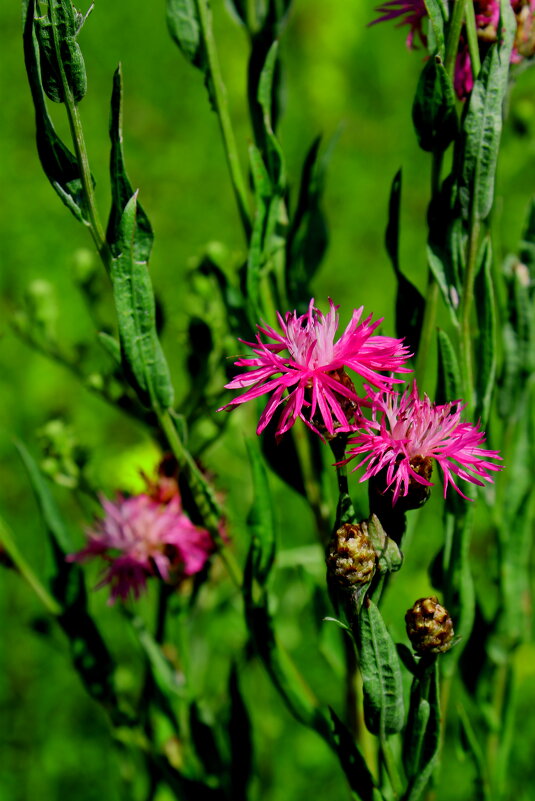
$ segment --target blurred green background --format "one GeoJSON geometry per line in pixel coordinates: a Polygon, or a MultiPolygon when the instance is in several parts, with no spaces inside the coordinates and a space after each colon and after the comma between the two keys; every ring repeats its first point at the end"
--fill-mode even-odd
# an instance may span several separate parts
{"type": "MultiPolygon", "coordinates": [[[[315,299],[324,307],[329,296],[341,305],[342,325],[357,305],[386,318],[385,333],[393,334],[394,284],[383,245],[390,182],[398,169],[403,168],[401,265],[423,291],[425,283],[425,216],[430,178],[430,159],[418,149],[411,125],[410,106],[425,53],[406,51],[403,32],[387,24],[368,29],[374,3],[295,0],[282,41],[284,112],[279,133],[294,186],[306,151],[317,133],[338,137],[329,168],[324,206],[330,229],[330,247],[315,284],[315,299]]],[[[4,111],[0,119],[0,251],[2,292],[0,324],[0,497],[1,511],[36,572],[45,576],[48,568],[43,530],[25,472],[14,451],[13,437],[22,438],[35,455],[39,454],[37,430],[54,417],[68,421],[79,443],[91,452],[89,472],[104,491],[136,487],[140,467],[151,470],[158,456],[143,430],[93,397],[62,368],[35,353],[13,335],[9,320],[24,303],[28,286],[42,278],[54,285],[60,335],[69,343],[93,340],[93,327],[72,278],[78,265],[92,258],[90,238],[59,201],[41,171],[35,150],[33,113],[23,65],[19,3],[0,4],[0,27],[4,32],[0,77],[4,111]]],[[[187,314],[196,309],[186,276],[209,243],[220,242],[237,258],[244,249],[215,115],[210,111],[201,76],[186,64],[167,35],[164,2],[99,0],[80,38],[88,72],[89,90],[81,109],[102,217],[108,208],[108,113],[112,73],[121,60],[125,87],[124,127],[127,168],[157,233],[150,267],[156,292],[163,301],[166,323],[163,340],[180,398],[183,394],[187,314]]],[[[102,711],[88,699],[72,669],[62,633],[43,619],[43,610],[14,572],[4,570],[0,582],[1,645],[0,650],[0,801],[138,798],[128,781],[142,766],[123,763],[112,744],[102,711]]],[[[314,601],[323,573],[321,549],[313,543],[311,515],[300,498],[274,481],[282,555],[278,577],[278,619],[281,637],[322,699],[339,708],[343,698],[339,634],[320,623],[323,610],[314,601]]],[[[251,798],[282,801],[319,797],[346,798],[346,789],[334,759],[318,738],[293,723],[259,667],[252,662],[245,675],[245,691],[255,726],[255,777],[251,798]]],[[[493,223],[497,258],[516,248],[535,178],[535,70],[523,73],[510,94],[493,223]]],[[[223,709],[229,654],[244,642],[240,603],[217,568],[190,625],[198,686],[213,717],[223,709]]],[[[206,464],[218,474],[217,485],[229,495],[231,535],[241,556],[247,545],[244,523],[251,496],[242,432],[254,428],[254,412],[242,411],[232,417],[227,438],[205,454],[206,464]]],[[[423,510],[403,572],[388,600],[385,615],[401,640],[404,636],[400,611],[431,589],[426,568],[440,544],[439,497],[423,510]]],[[[244,33],[229,16],[221,0],[213,0],[216,34],[243,166],[251,137],[244,95],[248,45],[244,33]]],[[[106,604],[105,593],[94,593],[90,602],[121,664],[119,682],[127,694],[137,687],[143,658],[120,615],[106,604]]],[[[522,713],[513,753],[510,798],[532,800],[535,789],[534,745],[535,717],[522,713]]],[[[472,770],[458,752],[445,753],[457,772],[437,794],[441,800],[471,798],[472,770]]],[[[518,657],[522,708],[535,709],[535,651],[524,645],[518,657]]],[[[85,515],[64,490],[55,493],[71,524],[73,538],[80,545],[85,515]]],[[[483,581],[494,554],[481,519],[474,546],[483,581]]],[[[61,109],[53,108],[54,120],[64,136],[68,135],[61,109]]],[[[140,603],[144,614],[152,615],[152,594],[140,603]]],[[[97,571],[88,569],[90,587],[97,581],[97,571]]]]}

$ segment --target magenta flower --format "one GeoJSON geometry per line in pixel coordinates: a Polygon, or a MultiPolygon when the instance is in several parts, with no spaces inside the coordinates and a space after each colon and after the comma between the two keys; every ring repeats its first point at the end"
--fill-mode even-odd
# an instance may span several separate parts
{"type": "Polygon", "coordinates": [[[408,48],[415,49],[414,40],[415,33],[418,35],[423,45],[427,45],[426,37],[422,29],[422,21],[427,15],[427,11],[424,0],[389,0],[375,9],[381,16],[369,23],[370,26],[384,21],[398,18],[402,18],[397,26],[410,25],[410,30],[406,42],[408,48]]]}
{"type": "Polygon", "coordinates": [[[435,458],[441,469],[444,481],[444,498],[450,484],[464,498],[471,500],[457,487],[455,477],[483,487],[485,481],[492,482],[491,472],[503,467],[489,460],[501,459],[498,451],[484,450],[481,446],[485,441],[484,433],[479,428],[461,420],[461,413],[464,407],[458,400],[442,405],[433,404],[425,394],[421,401],[415,381],[412,390],[407,389],[402,395],[391,393],[370,393],[373,406],[372,420],[363,423],[359,432],[349,440],[348,461],[358,455],[367,454],[355,469],[366,464],[366,470],[360,481],[367,480],[383,471],[387,489],[393,490],[393,505],[402,496],[407,496],[411,482],[427,486],[433,485],[422,473],[430,475],[430,460],[435,458]],[[424,462],[428,462],[429,470],[421,469],[424,462]]]}
{"type": "Polygon", "coordinates": [[[158,577],[167,582],[175,582],[183,576],[190,576],[202,570],[213,550],[213,543],[207,531],[194,525],[181,509],[180,497],[176,495],[167,503],[160,503],[144,493],[127,499],[119,495],[115,501],[100,497],[105,516],[88,532],[88,544],[80,551],[67,557],[69,562],[82,562],[97,556],[103,558],[107,563],[103,578],[98,587],[110,584],[111,590],[110,604],[118,598],[126,600],[130,593],[137,599],[146,586],[147,577],[158,577]]]}
{"type": "Polygon", "coordinates": [[[402,365],[410,354],[400,339],[372,335],[382,319],[372,323],[372,315],[360,323],[363,307],[355,310],[349,323],[341,337],[334,341],[339,322],[336,305],[330,300],[330,310],[325,316],[315,307],[313,298],[305,315],[297,316],[297,312],[287,312],[284,319],[278,312],[277,316],[282,335],[269,326],[257,326],[259,331],[274,342],[264,343],[258,333],[256,343],[245,342],[253,351],[254,357],[237,359],[236,366],[254,368],[239,375],[225,386],[229,389],[251,388],[222,408],[227,409],[266,394],[272,394],[260,418],[257,430],[258,435],[265,429],[280,406],[284,407],[277,424],[276,435],[281,437],[300,417],[311,430],[321,435],[316,426],[324,426],[330,435],[334,435],[336,427],[347,430],[360,404],[366,401],[358,397],[354,387],[343,368],[349,368],[375,386],[387,391],[400,379],[382,375],[377,371],[392,371],[411,372],[402,365]]]}

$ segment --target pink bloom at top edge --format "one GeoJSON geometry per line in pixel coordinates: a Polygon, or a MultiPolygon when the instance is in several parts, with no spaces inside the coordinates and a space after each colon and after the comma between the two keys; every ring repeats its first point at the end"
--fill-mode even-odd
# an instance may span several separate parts
{"type": "Polygon", "coordinates": [[[360,481],[365,481],[385,470],[386,487],[393,490],[393,505],[402,496],[408,495],[410,480],[428,486],[433,484],[413,469],[412,460],[432,458],[437,461],[442,471],[444,480],[444,498],[450,484],[464,498],[470,500],[457,486],[454,476],[480,486],[493,481],[490,472],[499,470],[503,467],[489,460],[502,459],[498,451],[485,450],[481,446],[485,441],[484,433],[478,427],[462,421],[461,414],[464,406],[458,401],[440,405],[433,404],[426,395],[420,400],[415,381],[411,390],[407,389],[402,395],[390,393],[371,393],[373,414],[372,420],[362,423],[361,430],[349,439],[348,461],[358,455],[367,454],[354,470],[366,464],[366,470],[360,481]]]}
{"type": "Polygon", "coordinates": [[[315,307],[313,298],[305,314],[298,316],[296,311],[286,313],[285,317],[277,313],[281,334],[268,326],[257,326],[259,332],[256,343],[245,342],[253,351],[254,357],[237,359],[235,366],[253,368],[239,375],[225,386],[229,389],[251,388],[222,408],[227,409],[266,394],[271,394],[259,421],[257,433],[261,433],[271,421],[278,407],[284,406],[275,434],[281,437],[300,417],[314,432],[319,433],[313,419],[319,419],[332,436],[336,425],[346,430],[351,423],[342,405],[350,405],[353,416],[359,404],[365,401],[357,396],[350,382],[344,382],[341,373],[346,366],[375,386],[387,391],[401,379],[380,375],[379,371],[411,372],[403,366],[410,353],[398,338],[372,335],[382,319],[372,323],[372,315],[360,323],[363,307],[353,311],[351,320],[341,337],[334,341],[339,321],[337,307],[330,299],[330,311],[325,315],[315,307]],[[259,334],[263,334],[275,342],[263,343],[259,334]]]}
{"type": "Polygon", "coordinates": [[[111,604],[118,598],[125,600],[132,591],[136,599],[145,588],[147,578],[155,576],[167,581],[172,581],[175,575],[193,575],[203,568],[213,550],[213,543],[207,531],[194,525],[182,511],[180,498],[177,494],[167,503],[161,503],[144,494],[125,499],[120,494],[114,502],[102,497],[101,501],[105,515],[88,532],[88,544],[80,551],[67,557],[68,562],[83,561],[98,556],[108,563],[102,580],[98,586],[111,585],[111,604]]]}
{"type": "Polygon", "coordinates": [[[375,11],[382,15],[368,24],[370,26],[385,21],[402,17],[397,26],[410,25],[410,30],[406,42],[408,48],[415,49],[414,40],[415,33],[418,35],[423,45],[427,46],[427,41],[422,29],[422,21],[427,15],[427,11],[424,0],[390,0],[375,8],[375,11]]]}

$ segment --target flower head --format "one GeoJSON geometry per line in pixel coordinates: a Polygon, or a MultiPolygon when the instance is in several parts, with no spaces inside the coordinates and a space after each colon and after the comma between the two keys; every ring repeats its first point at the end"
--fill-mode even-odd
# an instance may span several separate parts
{"type": "Polygon", "coordinates": [[[477,427],[462,421],[461,414],[464,406],[458,401],[440,405],[433,404],[426,395],[420,400],[415,381],[412,390],[407,389],[401,397],[392,393],[372,393],[373,415],[371,420],[363,422],[361,430],[349,439],[348,459],[365,454],[364,458],[357,467],[367,465],[361,481],[367,480],[383,471],[387,488],[393,491],[393,505],[402,496],[407,496],[412,482],[426,486],[433,486],[429,479],[431,469],[421,469],[432,459],[437,461],[442,471],[444,482],[444,498],[450,484],[463,498],[467,498],[459,488],[454,477],[483,487],[485,481],[492,482],[491,472],[500,470],[501,466],[492,461],[501,458],[497,451],[485,450],[481,446],[485,441],[484,433],[477,427]]]}
{"type": "Polygon", "coordinates": [[[98,586],[111,585],[111,604],[118,598],[125,600],[132,591],[136,599],[145,588],[147,578],[156,576],[167,582],[176,581],[178,577],[194,575],[203,568],[213,550],[213,543],[207,531],[194,525],[182,511],[179,494],[175,494],[167,503],[160,503],[144,493],[130,498],[124,498],[119,494],[114,502],[101,496],[101,503],[105,514],[88,533],[88,544],[80,551],[67,557],[68,561],[83,561],[98,556],[107,562],[103,578],[98,586]]]}
{"type": "Polygon", "coordinates": [[[410,30],[406,42],[408,48],[415,50],[414,39],[416,33],[425,47],[427,42],[422,29],[422,21],[427,15],[427,11],[424,0],[389,0],[375,9],[381,16],[368,24],[373,25],[383,21],[387,21],[392,19],[401,18],[397,26],[406,25],[410,25],[410,30]]]}
{"type": "Polygon", "coordinates": [[[282,334],[267,326],[259,326],[255,343],[243,342],[253,350],[254,357],[242,358],[235,362],[236,366],[251,368],[248,372],[242,373],[225,386],[229,389],[251,388],[222,408],[227,409],[266,394],[272,394],[260,418],[257,430],[258,435],[265,429],[279,407],[283,406],[276,432],[278,437],[285,433],[299,417],[313,430],[318,433],[318,424],[326,429],[331,436],[335,433],[335,426],[347,430],[363,398],[359,398],[345,368],[349,368],[377,387],[389,392],[392,384],[400,380],[390,376],[381,375],[379,371],[410,371],[402,366],[410,353],[399,339],[372,335],[382,320],[372,321],[372,315],[360,323],[363,307],[355,310],[349,323],[341,337],[335,340],[339,320],[336,306],[330,300],[330,311],[324,315],[314,306],[313,298],[305,314],[298,316],[296,310],[277,317],[282,334]],[[260,333],[274,341],[266,343],[261,340],[260,333]]]}

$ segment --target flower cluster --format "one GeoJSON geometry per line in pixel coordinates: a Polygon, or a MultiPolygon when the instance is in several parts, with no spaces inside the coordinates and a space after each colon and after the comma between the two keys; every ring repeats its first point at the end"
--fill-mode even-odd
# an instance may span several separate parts
{"type": "MultiPolygon", "coordinates": [[[[407,38],[407,47],[415,49],[414,41],[416,35],[425,47],[427,40],[423,27],[423,22],[427,16],[424,0],[391,0],[375,8],[379,15],[370,25],[393,19],[399,19],[398,25],[408,25],[410,29],[407,38]]],[[[516,20],[516,30],[514,46],[511,56],[511,63],[517,63],[526,58],[531,58],[535,53],[535,0],[510,0],[516,20]]],[[[500,16],[500,0],[473,0],[477,34],[482,58],[491,44],[497,41],[500,16]]],[[[474,81],[466,33],[462,30],[456,60],[454,76],[454,86],[457,96],[461,99],[466,98],[472,90],[474,81]]]]}
{"type": "Polygon", "coordinates": [[[491,472],[501,469],[498,452],[481,448],[486,439],[480,428],[462,420],[463,405],[456,401],[441,405],[433,404],[427,396],[420,400],[416,383],[401,395],[393,390],[394,385],[404,381],[392,375],[391,371],[410,372],[404,363],[409,355],[401,340],[373,334],[380,321],[373,323],[371,316],[361,323],[362,308],[354,311],[350,322],[341,337],[335,340],[338,323],[337,307],[330,300],[330,311],[324,316],[311,300],[307,313],[300,316],[294,311],[278,317],[282,334],[267,326],[258,326],[257,343],[247,343],[255,355],[238,359],[235,366],[252,368],[247,372],[241,373],[226,386],[230,389],[248,388],[246,392],[221,408],[227,409],[267,394],[271,395],[261,415],[257,430],[259,435],[278,412],[275,436],[280,437],[300,418],[310,428],[321,436],[334,437],[343,432],[348,438],[347,462],[358,456],[364,457],[356,467],[366,466],[362,481],[381,476],[385,492],[391,492],[393,505],[416,486],[431,487],[432,459],[439,463],[444,481],[444,496],[449,486],[466,498],[456,482],[460,479],[483,487],[485,481],[492,482],[491,472]],[[365,379],[364,394],[360,397],[345,369],[350,369],[365,379]],[[260,333],[274,341],[266,343],[261,340],[260,333]],[[371,409],[371,416],[365,417],[365,411],[371,409]]]}
{"type": "Polygon", "coordinates": [[[182,509],[181,500],[178,490],[170,494],[167,485],[158,496],[157,484],[149,485],[149,492],[126,498],[119,494],[114,501],[100,497],[104,515],[87,533],[88,542],[85,548],[67,557],[70,562],[82,562],[95,557],[101,557],[106,563],[103,577],[98,586],[111,585],[110,604],[118,598],[126,600],[132,592],[136,600],[145,588],[147,579],[151,577],[158,577],[168,583],[176,584],[185,576],[190,576],[202,570],[215,547],[207,530],[194,525],[182,509]]]}

